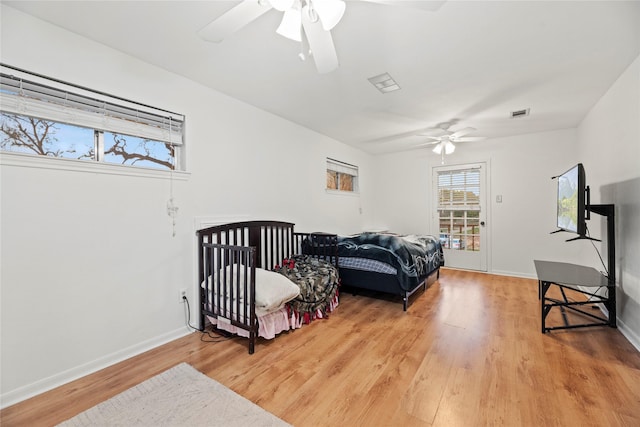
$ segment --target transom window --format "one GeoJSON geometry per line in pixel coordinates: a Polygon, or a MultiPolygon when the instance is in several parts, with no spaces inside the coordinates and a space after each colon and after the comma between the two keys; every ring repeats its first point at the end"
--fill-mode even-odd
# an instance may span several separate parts
{"type": "Polygon", "coordinates": [[[183,170],[180,153],[183,143],[183,130],[184,116],[39,75],[2,65],[2,70],[11,69],[12,74],[1,72],[0,77],[0,147],[2,151],[32,154],[43,156],[111,163],[130,166],[170,170],[183,170]]]}
{"type": "Polygon", "coordinates": [[[354,193],[358,192],[358,167],[347,163],[332,159],[327,158],[327,176],[326,189],[331,190],[354,193]]]}

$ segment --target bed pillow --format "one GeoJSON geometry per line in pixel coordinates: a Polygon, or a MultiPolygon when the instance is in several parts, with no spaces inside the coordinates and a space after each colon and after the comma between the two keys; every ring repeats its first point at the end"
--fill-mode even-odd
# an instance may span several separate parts
{"type": "Polygon", "coordinates": [[[264,310],[274,310],[279,308],[289,301],[300,295],[300,288],[288,278],[281,274],[263,269],[256,268],[256,306],[264,310]]]}
{"type": "MultiPolygon", "coordinates": [[[[256,294],[255,298],[256,302],[256,307],[265,311],[269,311],[277,309],[281,307],[287,302],[297,297],[300,293],[300,288],[293,282],[282,274],[260,268],[256,268],[256,294]]],[[[233,274],[233,282],[237,287],[239,271],[239,296],[243,300],[244,296],[245,267],[243,265],[235,264],[226,267],[227,284],[231,282],[230,278],[233,274]]]]}

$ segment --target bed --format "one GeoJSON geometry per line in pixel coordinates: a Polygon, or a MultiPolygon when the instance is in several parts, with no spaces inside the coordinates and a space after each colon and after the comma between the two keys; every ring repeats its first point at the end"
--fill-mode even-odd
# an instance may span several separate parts
{"type": "Polygon", "coordinates": [[[365,232],[356,235],[348,236],[338,236],[337,240],[339,273],[342,285],[354,289],[363,289],[397,295],[402,298],[404,312],[408,307],[409,297],[421,288],[426,290],[428,280],[433,276],[439,279],[439,268],[444,265],[444,255],[440,241],[436,237],[424,235],[400,235],[389,233],[379,233],[365,232]]]}
{"type": "Polygon", "coordinates": [[[254,354],[257,336],[270,339],[281,332],[298,328],[316,319],[327,317],[338,305],[337,235],[322,233],[295,233],[293,223],[274,221],[250,221],[218,225],[197,231],[198,243],[198,281],[200,288],[200,330],[204,330],[207,321],[220,329],[249,338],[249,353],[254,354]],[[307,241],[307,252],[302,255],[302,244],[307,241]]]}

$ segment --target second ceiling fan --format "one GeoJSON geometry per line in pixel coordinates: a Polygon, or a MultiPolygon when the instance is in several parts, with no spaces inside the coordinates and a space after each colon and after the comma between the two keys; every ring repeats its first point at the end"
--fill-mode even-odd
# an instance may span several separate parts
{"type": "Polygon", "coordinates": [[[444,164],[444,155],[452,154],[455,150],[456,147],[454,143],[479,141],[486,139],[486,137],[480,136],[464,136],[476,130],[474,127],[469,127],[454,131],[443,128],[437,130],[444,132],[444,135],[435,136],[431,135],[422,135],[432,140],[432,141],[418,145],[418,147],[434,145],[433,152],[442,156],[442,160],[444,164]]]}

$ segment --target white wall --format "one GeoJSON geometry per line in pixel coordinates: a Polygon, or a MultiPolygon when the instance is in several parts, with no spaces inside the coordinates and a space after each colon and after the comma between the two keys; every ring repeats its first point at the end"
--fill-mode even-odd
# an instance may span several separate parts
{"type": "MultiPolygon", "coordinates": [[[[588,183],[591,189],[591,203],[615,204],[617,285],[619,329],[640,349],[640,57],[638,57],[591,110],[577,129],[581,158],[584,160],[588,183]]],[[[599,261],[591,245],[584,245],[582,253],[584,261],[595,267],[599,267],[599,261]]],[[[605,236],[605,221],[595,219],[596,215],[589,226],[600,236],[605,236]]],[[[600,251],[605,255],[606,247],[599,244],[600,251]]]]}
{"type": "MultiPolygon", "coordinates": [[[[550,178],[567,170],[577,162],[576,143],[576,133],[574,129],[523,135],[463,144],[451,155],[445,157],[445,165],[452,165],[485,162],[489,169],[487,218],[489,254],[488,270],[493,273],[535,277],[533,259],[556,259],[560,256],[575,262],[575,249],[564,245],[565,236],[548,234],[555,229],[556,190],[555,183],[550,178]],[[502,203],[496,203],[496,195],[502,195],[502,203]]],[[[390,230],[406,233],[438,233],[431,221],[433,213],[432,168],[441,165],[441,158],[428,149],[376,156],[376,197],[385,201],[385,205],[377,207],[376,218],[390,230]]]]}
{"type": "Polygon", "coordinates": [[[371,156],[185,79],[1,5],[1,62],[184,114],[186,114],[187,174],[175,174],[174,199],[179,208],[175,238],[166,209],[170,186],[168,172],[138,176],[113,174],[122,168],[110,167],[81,170],[77,163],[42,159],[25,160],[8,154],[0,155],[1,210],[0,233],[1,372],[0,395],[3,407],[188,333],[183,305],[178,303],[179,289],[188,287],[193,307],[196,290],[194,264],[196,219],[275,219],[296,222],[298,231],[359,231],[372,212],[371,156]],[[360,166],[362,194],[358,197],[338,197],[325,193],[325,157],[335,158],[360,166]]]}

